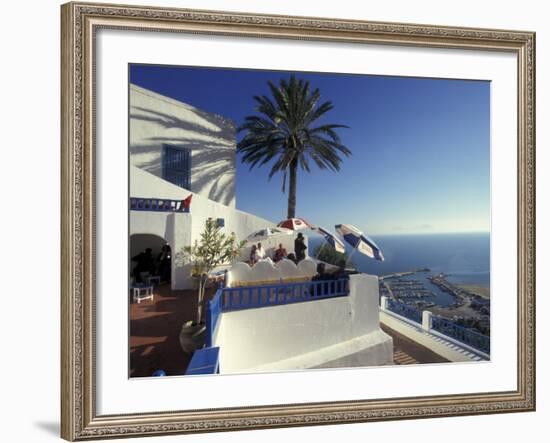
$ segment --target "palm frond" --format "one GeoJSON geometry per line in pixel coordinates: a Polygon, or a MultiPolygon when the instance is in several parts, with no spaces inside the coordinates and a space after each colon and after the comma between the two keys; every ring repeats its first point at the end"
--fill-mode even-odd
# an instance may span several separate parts
{"type": "Polygon", "coordinates": [[[287,176],[291,168],[298,167],[307,172],[311,172],[311,160],[319,169],[340,170],[343,156],[351,156],[351,151],[342,142],[338,131],[349,127],[341,124],[325,123],[313,127],[315,122],[332,110],[335,106],[329,101],[320,102],[322,94],[318,88],[312,89],[309,82],[292,75],[287,79],[283,78],[276,84],[269,80],[268,87],[272,96],[261,95],[253,96],[256,114],[247,116],[244,121],[237,129],[237,133],[245,133],[237,145],[237,150],[242,156],[242,161],[250,165],[250,169],[263,166],[270,166],[269,179],[282,172],[282,189],[285,193],[287,176]]]}

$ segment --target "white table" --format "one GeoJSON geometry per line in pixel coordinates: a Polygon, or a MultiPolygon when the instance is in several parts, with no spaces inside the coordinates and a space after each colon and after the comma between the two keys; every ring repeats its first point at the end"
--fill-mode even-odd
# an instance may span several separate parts
{"type": "Polygon", "coordinates": [[[152,284],[147,286],[134,286],[131,288],[133,292],[133,301],[138,303],[138,304],[143,300],[149,299],[153,300],[154,298],[153,288],[152,284]]]}

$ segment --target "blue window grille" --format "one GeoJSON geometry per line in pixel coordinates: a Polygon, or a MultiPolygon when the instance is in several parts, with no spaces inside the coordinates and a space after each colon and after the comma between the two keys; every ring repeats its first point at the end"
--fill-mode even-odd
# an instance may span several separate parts
{"type": "Polygon", "coordinates": [[[178,148],[168,145],[164,145],[162,155],[162,177],[166,180],[180,187],[190,190],[191,184],[191,153],[189,149],[182,148],[178,148]]]}
{"type": "Polygon", "coordinates": [[[155,198],[150,198],[130,197],[130,210],[139,211],[169,212],[183,212],[187,213],[191,211],[188,205],[187,208],[182,200],[163,199],[155,198]]]}

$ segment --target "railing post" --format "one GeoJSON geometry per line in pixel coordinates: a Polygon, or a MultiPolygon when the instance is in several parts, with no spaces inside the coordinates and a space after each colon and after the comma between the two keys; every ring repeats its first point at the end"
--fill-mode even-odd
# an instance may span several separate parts
{"type": "Polygon", "coordinates": [[[422,328],[427,331],[429,331],[432,329],[433,317],[432,319],[433,315],[432,312],[426,310],[422,312],[422,328]]]}
{"type": "Polygon", "coordinates": [[[385,311],[388,310],[388,297],[386,296],[382,296],[381,299],[380,304],[380,308],[385,311]]]}

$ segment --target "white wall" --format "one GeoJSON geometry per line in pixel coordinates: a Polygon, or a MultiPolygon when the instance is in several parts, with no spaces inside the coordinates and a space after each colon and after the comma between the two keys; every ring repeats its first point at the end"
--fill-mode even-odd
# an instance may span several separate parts
{"type": "Polygon", "coordinates": [[[162,178],[162,150],[163,144],[191,150],[191,182],[190,191],[226,205],[235,206],[235,126],[231,120],[205,111],[137,86],[130,85],[130,160],[133,165],[162,178]]]}
{"type": "Polygon", "coordinates": [[[393,357],[392,339],[379,331],[378,286],[378,277],[363,274],[351,275],[349,296],[260,308],[226,312],[221,315],[214,345],[220,347],[220,371],[224,373],[287,370],[316,367],[364,350],[361,366],[384,364],[391,362],[393,357]]]}
{"type": "MultiPolygon", "coordinates": [[[[2,427],[3,439],[8,442],[59,442],[59,259],[59,121],[59,0],[30,0],[26,2],[7,2],[3,8],[4,17],[11,17],[0,28],[0,38],[6,43],[3,47],[3,63],[15,69],[0,69],[0,79],[5,88],[0,109],[3,123],[9,130],[4,132],[4,145],[20,147],[23,134],[28,141],[39,135],[39,143],[26,143],[30,159],[25,176],[15,165],[20,164],[21,149],[6,150],[7,159],[1,163],[0,188],[5,198],[13,198],[14,187],[20,200],[33,202],[33,216],[4,217],[4,232],[12,234],[4,236],[2,263],[11,275],[4,282],[4,291],[15,295],[4,298],[2,308],[6,314],[0,324],[4,355],[12,356],[10,362],[0,365],[0,386],[4,401],[2,427]],[[48,260],[32,269],[33,280],[40,282],[40,296],[35,296],[23,283],[29,280],[29,269],[13,263],[25,263],[29,255],[37,246],[48,253],[48,260]],[[33,108],[29,109],[29,102],[21,99],[21,91],[33,99],[33,108]],[[21,312],[22,301],[33,307],[25,311],[24,322],[21,312]],[[33,120],[32,133],[29,133],[29,113],[33,120]],[[35,214],[39,214],[40,224],[38,229],[35,214]]],[[[127,441],[146,443],[168,443],[185,441],[195,443],[255,443],[259,440],[268,443],[285,441],[350,442],[405,440],[409,443],[420,443],[438,435],[448,443],[484,441],[515,442],[524,441],[543,442],[550,410],[550,381],[544,375],[550,371],[550,354],[547,350],[546,338],[550,336],[550,322],[544,320],[550,310],[549,281],[538,277],[537,330],[539,352],[537,356],[538,394],[536,413],[507,414],[291,428],[175,436],[139,438],[127,441]]],[[[342,0],[335,2],[312,2],[304,0],[265,0],[261,2],[214,0],[131,0],[132,4],[305,15],[391,21],[532,30],[537,32],[537,109],[539,123],[550,119],[550,72],[550,32],[546,2],[532,0],[520,2],[463,0],[459,4],[432,0],[369,2],[342,0]]],[[[550,168],[550,149],[539,149],[537,156],[538,173],[537,180],[538,196],[537,215],[539,227],[550,225],[550,175],[541,172],[550,168]]],[[[550,231],[540,228],[537,232],[539,275],[543,275],[550,261],[550,231]]],[[[550,146],[550,128],[540,123],[537,128],[538,146],[550,146]]]]}

